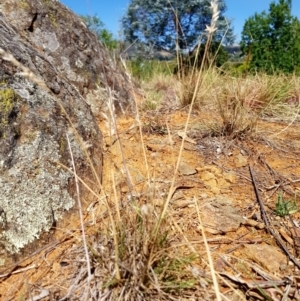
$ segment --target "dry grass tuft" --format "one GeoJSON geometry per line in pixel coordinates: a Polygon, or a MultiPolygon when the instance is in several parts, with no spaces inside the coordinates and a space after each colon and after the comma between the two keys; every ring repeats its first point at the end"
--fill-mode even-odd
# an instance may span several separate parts
{"type": "Polygon", "coordinates": [[[167,75],[160,73],[152,77],[149,81],[141,83],[145,93],[145,98],[143,104],[143,108],[147,110],[157,110],[170,111],[180,106],[180,95],[182,87],[181,82],[175,77],[171,75],[167,75]]]}
{"type": "Polygon", "coordinates": [[[248,136],[256,132],[256,127],[259,119],[281,116],[291,110],[291,106],[287,106],[287,101],[292,98],[294,94],[293,89],[293,81],[289,78],[282,76],[257,75],[242,77],[218,76],[215,80],[211,95],[207,95],[206,102],[210,102],[212,110],[217,111],[217,117],[208,125],[211,129],[214,135],[226,136],[230,138],[243,137],[248,136]]]}
{"type": "Polygon", "coordinates": [[[153,239],[153,232],[158,220],[158,213],[151,204],[141,204],[137,199],[136,202],[124,204],[120,212],[122,217],[120,221],[116,222],[115,229],[106,224],[105,227],[100,226],[97,233],[91,238],[90,245],[90,249],[96,282],[101,285],[95,293],[99,299],[103,293],[107,296],[100,300],[136,300],[149,300],[153,299],[162,300],[170,300],[171,296],[175,296],[187,288],[191,289],[196,281],[188,269],[188,264],[195,258],[180,257],[176,249],[171,247],[170,242],[170,228],[164,221],[161,225],[157,239],[153,239]],[[116,265],[112,265],[112,258],[117,258],[118,271],[119,277],[117,277],[116,265]],[[114,234],[116,230],[117,250],[113,247],[114,234]]]}

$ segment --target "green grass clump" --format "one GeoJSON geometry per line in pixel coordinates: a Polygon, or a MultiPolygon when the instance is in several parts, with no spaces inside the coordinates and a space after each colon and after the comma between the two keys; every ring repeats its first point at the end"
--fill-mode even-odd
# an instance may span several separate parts
{"type": "Polygon", "coordinates": [[[171,246],[171,237],[168,224],[163,220],[159,228],[156,228],[159,221],[157,213],[152,205],[138,205],[139,201],[134,204],[129,204],[122,209],[122,213],[116,215],[116,219],[115,226],[110,229],[107,228],[99,231],[90,244],[90,250],[93,266],[101,272],[101,280],[103,284],[102,288],[110,290],[112,295],[116,298],[121,296],[123,291],[133,300],[150,300],[151,296],[179,294],[183,290],[192,288],[197,281],[188,267],[197,260],[196,256],[187,254],[183,255],[178,254],[178,250],[171,246]],[[155,229],[159,230],[155,234],[155,229]]]}
{"type": "Polygon", "coordinates": [[[139,58],[138,58],[131,60],[127,61],[127,66],[131,73],[133,77],[137,79],[142,81],[145,80],[149,80],[154,77],[154,76],[159,74],[170,75],[172,74],[173,67],[171,66],[175,65],[175,63],[171,61],[171,62],[166,61],[154,60],[148,59],[150,60],[139,58]]]}
{"type": "Polygon", "coordinates": [[[281,191],[278,195],[276,205],[275,203],[276,209],[275,207],[274,213],[279,216],[282,217],[298,212],[299,208],[297,205],[296,201],[296,197],[293,201],[291,200],[285,200],[283,197],[283,195],[281,191]]]}

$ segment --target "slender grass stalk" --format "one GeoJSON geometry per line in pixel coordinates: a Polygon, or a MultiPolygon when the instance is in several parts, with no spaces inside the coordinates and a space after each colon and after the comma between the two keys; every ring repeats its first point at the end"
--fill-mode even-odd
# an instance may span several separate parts
{"type": "MultiPolygon", "coordinates": [[[[138,102],[135,96],[134,101],[135,99],[135,119],[138,125],[140,140],[141,138],[141,144],[143,152],[143,157],[145,165],[147,177],[148,185],[150,185],[151,180],[149,166],[146,151],[146,147],[144,142],[143,133],[143,129],[139,111],[138,102]]],[[[126,67],[126,65],[123,59],[121,57],[121,61],[125,70],[126,70],[128,76],[130,79],[130,76],[126,67]]],[[[131,84],[132,95],[135,95],[134,87],[132,81],[131,84]]]]}
{"type": "Polygon", "coordinates": [[[216,273],[214,267],[213,261],[209,247],[203,225],[199,208],[198,203],[196,198],[194,198],[194,201],[198,217],[199,223],[201,227],[201,231],[206,251],[208,258],[209,265],[211,272],[212,277],[217,300],[220,301],[222,301],[217,278],[216,275],[216,273]]]}
{"type": "Polygon", "coordinates": [[[131,177],[129,171],[125,162],[125,158],[123,148],[118,132],[117,124],[116,123],[116,119],[113,102],[113,98],[112,94],[111,89],[107,87],[108,92],[109,96],[108,101],[108,108],[111,116],[110,117],[112,122],[111,124],[114,130],[114,132],[117,137],[118,144],[121,151],[122,161],[125,172],[127,183],[128,186],[130,191],[131,197],[132,200],[133,198],[133,185],[131,179],[131,177]]]}
{"type": "MultiPolygon", "coordinates": [[[[187,118],[184,129],[184,133],[187,133],[187,129],[189,124],[191,115],[195,101],[197,93],[200,87],[201,83],[201,76],[203,72],[205,55],[206,56],[208,51],[209,45],[212,39],[213,34],[216,30],[216,23],[219,16],[218,4],[218,0],[213,0],[211,3],[213,14],[211,25],[207,26],[208,36],[207,42],[204,53],[204,57],[201,63],[200,70],[199,70],[194,91],[190,105],[187,118]]],[[[166,201],[165,201],[157,224],[153,233],[153,240],[156,241],[158,232],[162,222],[164,218],[171,199],[174,192],[175,183],[177,176],[178,170],[181,160],[186,135],[184,135],[181,143],[178,157],[174,173],[168,195],[166,201]]]]}
{"type": "Polygon", "coordinates": [[[293,118],[286,127],[281,130],[280,131],[270,135],[269,137],[277,136],[281,134],[291,127],[298,118],[300,113],[300,100],[299,98],[298,104],[296,110],[296,111],[293,118]]]}
{"type": "Polygon", "coordinates": [[[121,223],[121,219],[120,210],[118,198],[116,188],[114,175],[113,170],[111,173],[112,183],[114,195],[116,210],[118,219],[118,223],[121,223]]]}
{"type": "Polygon", "coordinates": [[[90,259],[87,246],[85,230],[84,225],[82,209],[80,197],[80,192],[78,180],[76,170],[73,154],[68,134],[66,134],[66,136],[68,143],[69,150],[71,158],[73,172],[75,179],[76,189],[77,195],[78,211],[79,209],[80,222],[82,234],[83,244],[85,252],[87,267],[88,280],[87,278],[88,289],[90,287],[90,283],[92,278],[91,271],[90,259]]]}

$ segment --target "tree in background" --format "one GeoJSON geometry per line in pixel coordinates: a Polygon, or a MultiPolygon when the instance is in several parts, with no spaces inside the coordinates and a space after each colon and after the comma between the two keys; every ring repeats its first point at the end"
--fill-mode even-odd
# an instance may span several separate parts
{"type": "Polygon", "coordinates": [[[89,29],[95,33],[100,41],[110,50],[116,49],[118,44],[118,40],[114,39],[113,34],[106,29],[104,24],[97,15],[92,16],[88,15],[84,16],[81,16],[81,17],[89,29]]]}
{"type": "Polygon", "coordinates": [[[281,71],[287,73],[295,72],[300,72],[300,24],[298,19],[291,14],[291,0],[279,0],[278,5],[274,2],[271,3],[269,9],[269,13],[264,12],[255,15],[246,20],[242,32],[241,47],[242,53],[245,55],[249,70],[262,71],[269,73],[279,72],[281,71]]]}
{"type": "MultiPolygon", "coordinates": [[[[171,52],[179,51],[182,53],[187,53],[191,52],[200,44],[204,44],[206,40],[206,35],[205,33],[206,25],[210,25],[212,16],[210,0],[132,0],[125,15],[122,20],[124,35],[126,41],[132,43],[136,43],[144,45],[149,49],[164,50],[171,52]]],[[[214,37],[216,42],[231,43],[234,41],[233,30],[229,21],[227,21],[224,15],[226,8],[224,0],[219,0],[219,6],[220,14],[217,25],[218,29],[215,33],[214,37]]]]}

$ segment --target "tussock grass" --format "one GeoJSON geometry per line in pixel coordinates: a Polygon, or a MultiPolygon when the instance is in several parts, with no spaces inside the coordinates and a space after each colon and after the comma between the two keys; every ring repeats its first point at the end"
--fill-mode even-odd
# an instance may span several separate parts
{"type": "Polygon", "coordinates": [[[180,294],[183,290],[187,288],[191,289],[196,282],[196,280],[187,266],[195,260],[196,256],[192,256],[180,255],[180,251],[170,245],[172,235],[170,233],[171,229],[169,224],[164,221],[161,225],[156,240],[153,235],[158,219],[159,214],[151,204],[141,204],[144,203],[137,200],[135,201],[124,205],[120,212],[121,218],[115,222],[115,226],[100,226],[97,234],[93,235],[90,247],[91,253],[96,275],[102,275],[95,280],[102,284],[101,290],[97,293],[99,297],[100,294],[109,291],[109,297],[115,300],[150,300],[155,297],[159,300],[169,300],[172,296],[180,294]],[[112,258],[116,258],[116,262],[118,266],[118,274],[116,266],[112,265],[112,258]],[[112,241],[116,239],[117,248],[112,248],[112,241]]]}
{"type": "Polygon", "coordinates": [[[275,111],[281,109],[289,97],[291,97],[291,86],[288,81],[282,78],[275,78],[264,75],[254,75],[256,76],[238,77],[227,77],[221,76],[218,81],[214,86],[212,97],[212,101],[215,105],[216,111],[221,118],[222,122],[214,121],[212,124],[214,129],[214,133],[218,135],[224,135],[233,138],[255,132],[258,120],[264,116],[273,115],[275,111]]]}
{"type": "Polygon", "coordinates": [[[256,74],[256,75],[244,77],[237,77],[219,76],[218,80],[216,81],[212,90],[210,101],[214,104],[213,108],[219,114],[220,120],[214,120],[211,124],[214,134],[234,138],[252,134],[256,132],[256,128],[258,121],[262,118],[267,118],[279,116],[283,116],[294,109],[288,105],[288,100],[294,97],[293,84],[293,79],[283,76],[270,76],[263,74],[256,74]]]}
{"type": "Polygon", "coordinates": [[[172,75],[167,75],[159,73],[147,81],[142,82],[142,86],[145,93],[145,96],[143,104],[143,108],[153,110],[157,110],[161,109],[166,110],[172,110],[180,106],[180,95],[182,88],[182,84],[177,78],[172,75]]]}
{"type": "Polygon", "coordinates": [[[209,118],[201,121],[213,136],[225,136],[231,139],[249,136],[256,132],[258,121],[264,119],[287,122],[299,120],[299,96],[300,82],[299,78],[295,76],[258,74],[243,76],[231,76],[230,74],[222,73],[216,68],[212,68],[204,71],[195,70],[192,74],[187,74],[180,80],[176,77],[167,77],[163,75],[153,77],[149,82],[152,85],[144,86],[147,100],[151,97],[151,93],[159,93],[155,94],[160,101],[158,103],[163,103],[167,95],[172,95],[173,100],[175,100],[173,107],[176,108],[176,104],[185,107],[191,105],[191,100],[194,96],[194,109],[203,112],[215,112],[209,118]],[[200,83],[200,88],[195,92],[196,83],[200,83]],[[159,86],[163,86],[164,93],[160,94],[159,86]]]}

